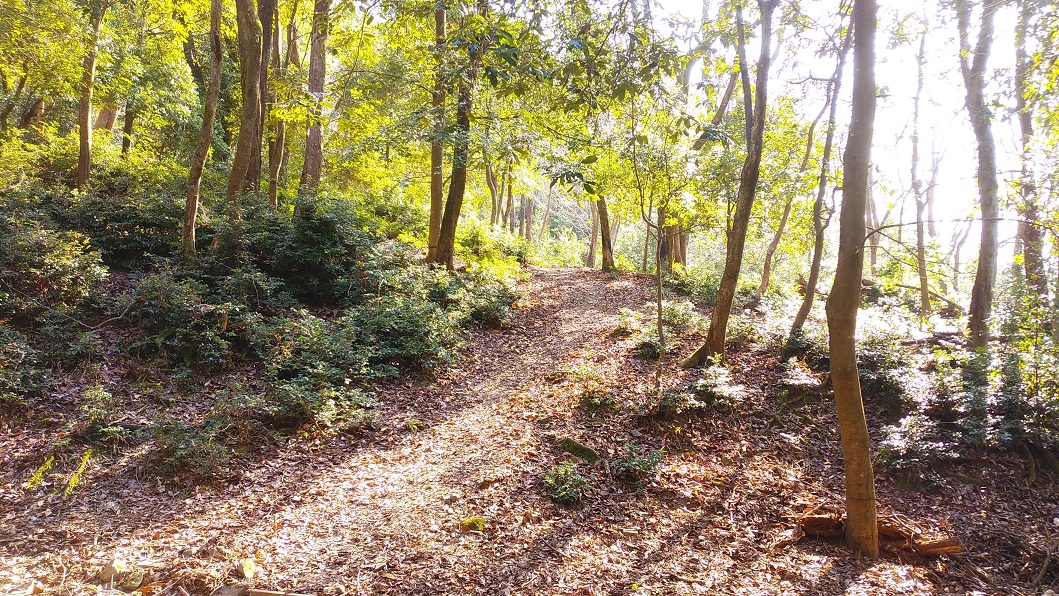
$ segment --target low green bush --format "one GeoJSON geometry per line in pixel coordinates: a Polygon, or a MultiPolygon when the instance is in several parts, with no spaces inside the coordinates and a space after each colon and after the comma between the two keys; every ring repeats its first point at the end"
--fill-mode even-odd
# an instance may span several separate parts
{"type": "Polygon", "coordinates": [[[639,489],[653,480],[657,473],[657,469],[665,457],[665,453],[661,450],[644,448],[634,443],[627,445],[625,457],[616,459],[612,461],[618,479],[639,489]]]}
{"type": "Polygon", "coordinates": [[[27,337],[0,320],[0,405],[7,404],[19,405],[29,402],[45,388],[47,379],[42,354],[30,344],[27,337]]]}
{"type": "Polygon", "coordinates": [[[562,505],[572,505],[580,502],[589,486],[588,480],[576,472],[576,465],[572,462],[565,462],[553,467],[544,474],[543,481],[549,496],[553,501],[562,505]]]}

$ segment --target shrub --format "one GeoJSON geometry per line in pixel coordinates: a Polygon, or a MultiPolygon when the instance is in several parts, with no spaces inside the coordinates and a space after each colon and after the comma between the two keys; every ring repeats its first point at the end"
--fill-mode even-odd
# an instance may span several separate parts
{"type": "Polygon", "coordinates": [[[100,255],[92,250],[86,237],[76,232],[63,232],[45,228],[38,221],[0,216],[0,310],[29,321],[47,311],[57,310],[63,313],[71,313],[100,297],[99,289],[106,276],[106,270],[100,263],[100,255]]]}
{"type": "Polygon", "coordinates": [[[222,369],[231,363],[235,344],[244,340],[244,308],[230,303],[214,304],[204,302],[202,296],[208,288],[191,279],[179,279],[169,272],[145,276],[127,299],[132,301],[127,314],[138,325],[142,335],[131,347],[141,354],[160,354],[172,364],[178,364],[199,371],[209,371],[222,369]]]}
{"type": "Polygon", "coordinates": [[[580,396],[581,407],[586,411],[590,413],[595,413],[613,411],[617,406],[614,391],[601,385],[591,387],[582,392],[580,396]]]}
{"type": "Polygon", "coordinates": [[[247,417],[263,424],[266,428],[278,430],[298,429],[310,425],[323,432],[345,432],[365,428],[374,421],[379,403],[373,396],[356,388],[323,386],[318,388],[301,382],[288,382],[269,387],[263,396],[243,397],[234,403],[231,414],[237,417],[247,417]]]}
{"type": "Polygon", "coordinates": [[[172,474],[185,474],[204,479],[217,480],[224,478],[230,472],[227,466],[232,454],[220,435],[227,421],[219,417],[214,417],[199,425],[192,425],[184,422],[164,420],[156,422],[153,426],[155,447],[153,458],[163,473],[172,474]]]}
{"type": "Polygon", "coordinates": [[[26,336],[0,321],[0,404],[22,404],[28,402],[46,386],[46,371],[43,366],[41,353],[30,344],[26,336]]]}
{"type": "Polygon", "coordinates": [[[944,434],[933,421],[921,414],[917,413],[904,417],[897,426],[886,426],[883,430],[886,437],[881,443],[877,460],[881,467],[891,473],[900,481],[912,488],[933,484],[936,480],[936,471],[938,466],[950,460],[952,456],[949,446],[944,439],[944,434]]]}
{"type": "Polygon", "coordinates": [[[580,502],[589,485],[588,480],[576,472],[576,465],[572,462],[565,462],[551,468],[543,477],[543,482],[551,499],[562,505],[570,505],[580,502]]]}
{"type": "MultiPolygon", "coordinates": [[[[108,266],[127,271],[139,269],[156,259],[176,256],[179,252],[180,231],[183,219],[184,197],[179,194],[169,194],[153,190],[128,196],[123,192],[109,192],[104,188],[97,187],[92,193],[77,195],[57,206],[60,211],[57,217],[64,227],[84,232],[91,239],[92,245],[102,250],[102,259],[108,266]]],[[[112,183],[122,185],[135,183],[127,180],[112,183]]]]}
{"type": "Polygon", "coordinates": [[[908,393],[902,379],[906,373],[909,362],[907,353],[901,349],[900,338],[893,333],[867,333],[857,346],[858,354],[858,367],[862,391],[865,399],[874,402],[883,414],[897,416],[906,411],[909,404],[908,393]]]}
{"type": "Polygon", "coordinates": [[[654,479],[659,465],[665,457],[664,451],[660,450],[642,448],[634,443],[627,446],[625,457],[617,459],[612,462],[617,473],[619,479],[638,488],[642,487],[654,479]]]}

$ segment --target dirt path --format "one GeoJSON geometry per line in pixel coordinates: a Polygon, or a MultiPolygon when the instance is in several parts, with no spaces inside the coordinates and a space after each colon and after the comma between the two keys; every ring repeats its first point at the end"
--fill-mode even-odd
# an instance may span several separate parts
{"type": "MultiPolygon", "coordinates": [[[[38,463],[29,456],[46,440],[37,429],[7,423],[10,466],[0,473],[0,592],[23,590],[34,580],[54,594],[94,594],[99,584],[92,579],[100,567],[115,557],[152,574],[156,594],[207,594],[221,584],[235,583],[231,563],[240,557],[254,557],[258,571],[251,583],[259,587],[320,594],[793,594],[942,594],[953,588],[943,567],[857,560],[838,546],[816,543],[786,544],[792,515],[833,498],[841,481],[838,449],[823,402],[781,429],[753,413],[764,408],[770,365],[745,354],[733,356],[732,370],[756,386],[739,410],[662,423],[639,416],[654,366],[632,357],[633,338],[612,337],[623,307],[643,311],[651,296],[650,277],[628,274],[615,278],[591,270],[535,270],[521,288],[525,297],[504,329],[478,331],[457,363],[432,379],[406,380],[377,388],[384,410],[376,429],[363,435],[318,442],[308,437],[246,459],[238,478],[220,487],[173,487],[139,470],[135,453],[106,454],[94,459],[71,497],[21,488],[38,463]],[[558,437],[572,437],[596,448],[607,460],[623,456],[628,445],[667,450],[657,481],[639,492],[614,479],[606,463],[579,466],[592,487],[579,508],[559,508],[548,499],[540,476],[569,457],[554,447],[558,437]],[[580,394],[590,385],[612,389],[620,405],[616,412],[595,415],[580,406],[580,394]],[[475,515],[486,519],[484,533],[460,532],[460,521],[475,515]],[[805,416],[816,416],[816,430],[804,435],[805,416]]],[[[692,332],[666,361],[669,386],[693,381],[675,366],[676,359],[701,337],[692,332]]]]}

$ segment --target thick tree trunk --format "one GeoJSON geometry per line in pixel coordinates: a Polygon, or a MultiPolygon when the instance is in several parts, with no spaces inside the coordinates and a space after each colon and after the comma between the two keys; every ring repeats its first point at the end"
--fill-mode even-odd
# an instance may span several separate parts
{"type": "Polygon", "coordinates": [[[87,52],[84,59],[77,118],[79,130],[79,148],[78,161],[75,179],[75,188],[83,188],[88,184],[91,170],[92,138],[92,131],[91,108],[100,31],[107,7],[102,1],[92,1],[90,5],[90,22],[92,31],[87,52]]]}
{"type": "Polygon", "coordinates": [[[846,536],[849,546],[871,558],[879,558],[876,500],[869,437],[863,405],[857,360],[855,337],[864,259],[865,222],[863,217],[867,195],[876,100],[874,69],[874,44],[877,8],[874,0],[855,0],[853,8],[854,41],[853,112],[843,163],[843,201],[840,214],[840,240],[836,275],[827,303],[831,375],[841,435],[846,492],[846,536]]]}
{"type": "Polygon", "coordinates": [[[256,191],[259,187],[263,163],[263,154],[264,134],[270,103],[268,88],[269,67],[272,44],[273,28],[273,20],[276,9],[276,0],[258,0],[257,12],[262,32],[261,45],[262,49],[259,62],[260,111],[257,126],[260,142],[253,148],[244,188],[251,191],[256,191]]]}
{"type": "Polygon", "coordinates": [[[247,176],[254,147],[260,144],[260,132],[257,128],[261,108],[259,77],[259,66],[261,49],[261,31],[254,0],[236,0],[236,5],[242,101],[242,111],[239,134],[233,159],[226,195],[229,205],[233,207],[237,218],[241,213],[241,202],[240,198],[247,176]]]}
{"type": "MultiPolygon", "coordinates": [[[[484,37],[479,44],[468,44],[468,67],[464,77],[460,81],[457,88],[457,105],[453,149],[453,161],[451,178],[439,235],[438,249],[433,262],[443,263],[451,271],[454,267],[454,249],[456,229],[466,190],[467,172],[470,155],[470,115],[473,108],[473,94],[483,54],[490,40],[484,37]]],[[[488,18],[488,0],[478,0],[478,13],[483,18],[488,18]]]]}
{"type": "Polygon", "coordinates": [[[0,130],[7,130],[7,120],[10,114],[21,98],[22,93],[28,78],[28,72],[29,64],[28,61],[24,63],[23,74],[20,78],[15,90],[11,98],[0,113],[0,130]]]}
{"type": "MultiPolygon", "coordinates": [[[[800,333],[813,305],[820,273],[825,240],[824,232],[830,220],[830,214],[825,220],[823,203],[826,195],[830,162],[837,117],[838,97],[841,89],[842,75],[851,41],[853,28],[849,26],[838,54],[838,63],[832,79],[827,83],[826,101],[830,108],[826,127],[825,140],[821,158],[817,192],[813,207],[814,243],[810,271],[802,303],[792,324],[790,335],[792,337],[800,333]]],[[[871,201],[869,189],[868,201],[871,201]]]]}
{"type": "Polygon", "coordinates": [[[589,268],[595,268],[596,262],[597,249],[599,238],[599,230],[600,226],[598,212],[596,207],[596,203],[590,201],[589,205],[591,224],[589,239],[588,251],[586,259],[586,266],[589,268]]]}
{"type": "Polygon", "coordinates": [[[920,317],[921,321],[929,318],[931,312],[930,293],[927,268],[925,243],[926,239],[925,221],[926,199],[918,176],[919,156],[919,122],[921,97],[924,84],[926,31],[920,34],[920,45],[917,57],[917,86],[914,98],[913,121],[911,141],[912,148],[911,157],[911,179],[912,189],[916,202],[916,227],[917,247],[916,252],[920,294],[920,317]]]}
{"type": "Polygon", "coordinates": [[[961,48],[960,57],[961,67],[966,89],[966,105],[978,146],[978,163],[977,176],[982,217],[982,230],[978,264],[971,294],[971,302],[968,322],[971,348],[985,348],[989,340],[988,324],[992,309],[992,303],[997,264],[998,219],[999,215],[998,188],[995,148],[991,126],[991,115],[984,92],[986,82],[985,74],[993,36],[994,18],[995,11],[988,7],[983,7],[977,45],[973,48],[968,44],[971,12],[969,0],[955,0],[961,48]]]}
{"type": "Polygon", "coordinates": [[[93,130],[103,130],[112,131],[117,119],[118,107],[112,100],[108,100],[100,110],[93,126],[93,130]]]}
{"type": "Polygon", "coordinates": [[[331,0],[315,0],[311,38],[308,92],[314,97],[307,129],[305,156],[299,190],[298,208],[299,214],[304,214],[309,207],[306,203],[309,195],[315,195],[321,182],[323,155],[322,122],[322,108],[326,77],[326,52],[330,13],[331,0]]]}
{"type": "Polygon", "coordinates": [[[214,124],[220,92],[222,55],[222,41],[220,27],[222,8],[222,0],[211,0],[210,27],[210,42],[211,50],[209,82],[205,100],[202,128],[200,132],[196,151],[189,169],[189,182],[186,200],[181,242],[183,255],[187,259],[193,259],[196,254],[196,245],[195,232],[201,177],[212,142],[214,124]]]}
{"type": "Polygon", "coordinates": [[[439,4],[435,12],[435,79],[432,93],[433,129],[431,139],[430,166],[430,208],[428,222],[428,241],[427,260],[432,263],[436,258],[444,205],[444,149],[443,132],[445,124],[445,109],[446,93],[443,68],[443,55],[447,33],[447,16],[443,5],[439,4]]]}
{"type": "Polygon", "coordinates": [[[774,0],[759,0],[761,15],[761,48],[757,68],[754,112],[747,114],[748,124],[752,125],[748,139],[747,154],[741,174],[733,225],[726,248],[726,261],[706,341],[700,348],[682,363],[682,367],[695,367],[703,365],[711,354],[724,354],[727,324],[730,314],[742,261],[748,225],[758,182],[762,150],[767,102],[767,85],[770,62],[770,42],[772,30],[772,14],[778,2],[774,0]]]}
{"type": "Polygon", "coordinates": [[[615,269],[613,253],[613,243],[611,225],[607,206],[605,198],[601,196],[595,201],[600,234],[600,244],[602,259],[602,270],[609,272],[615,269]]]}
{"type": "Polygon", "coordinates": [[[38,97],[31,102],[30,106],[19,121],[18,127],[23,130],[29,130],[43,120],[45,110],[44,97],[38,97]]]}

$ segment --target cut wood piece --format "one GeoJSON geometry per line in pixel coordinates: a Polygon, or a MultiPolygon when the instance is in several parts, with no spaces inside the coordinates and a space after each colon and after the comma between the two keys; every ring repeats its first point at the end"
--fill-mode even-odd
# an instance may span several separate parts
{"type": "Polygon", "coordinates": [[[917,554],[924,556],[938,556],[948,554],[958,554],[966,552],[961,541],[957,538],[945,538],[941,539],[915,542],[912,548],[917,554]]]}
{"type": "Polygon", "coordinates": [[[275,591],[259,589],[250,589],[246,596],[312,596],[314,595],[279,591],[275,591]]]}
{"type": "Polygon", "coordinates": [[[844,536],[845,532],[843,520],[835,514],[816,514],[802,517],[798,519],[798,526],[806,535],[827,538],[832,538],[844,536]]]}

